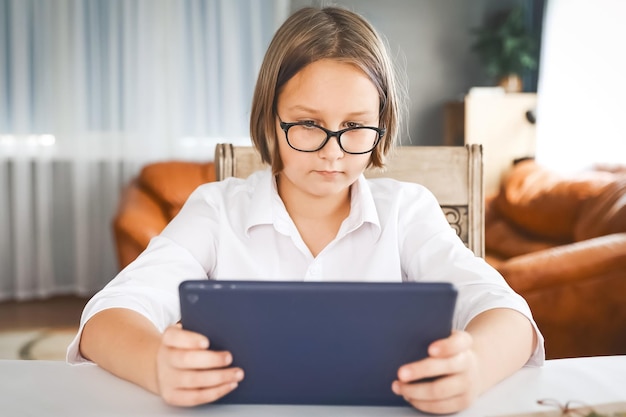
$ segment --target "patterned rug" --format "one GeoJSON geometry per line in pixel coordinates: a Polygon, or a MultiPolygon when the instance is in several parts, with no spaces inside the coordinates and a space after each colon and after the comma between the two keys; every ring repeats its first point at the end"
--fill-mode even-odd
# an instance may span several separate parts
{"type": "Polygon", "coordinates": [[[0,331],[0,359],[48,360],[65,360],[65,354],[67,347],[76,334],[77,328],[54,328],[22,330],[0,331]]]}

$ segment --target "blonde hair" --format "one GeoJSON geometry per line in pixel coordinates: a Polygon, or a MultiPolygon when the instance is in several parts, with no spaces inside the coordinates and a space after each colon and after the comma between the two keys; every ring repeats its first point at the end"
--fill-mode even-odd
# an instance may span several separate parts
{"type": "Polygon", "coordinates": [[[333,59],[354,64],[366,74],[377,88],[380,100],[379,119],[379,127],[385,128],[386,132],[377,146],[372,152],[369,166],[384,167],[384,158],[393,147],[399,130],[401,107],[400,91],[393,66],[382,38],[364,18],[357,14],[345,9],[334,7],[319,8],[307,7],[294,12],[279,28],[269,46],[260,69],[253,98],[250,123],[251,138],[263,161],[271,165],[274,173],[280,172],[283,167],[278,151],[276,125],[276,108],[277,98],[285,84],[306,65],[321,59],[333,59]]]}

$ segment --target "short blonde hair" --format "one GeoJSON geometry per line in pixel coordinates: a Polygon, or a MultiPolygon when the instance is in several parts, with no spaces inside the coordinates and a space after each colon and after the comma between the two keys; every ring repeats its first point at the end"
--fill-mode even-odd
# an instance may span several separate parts
{"type": "Polygon", "coordinates": [[[400,91],[392,63],[383,40],[371,25],[360,15],[345,9],[334,7],[319,8],[307,7],[294,12],[279,28],[269,46],[260,69],[253,98],[250,123],[251,138],[263,161],[271,165],[274,173],[280,172],[283,167],[278,150],[276,124],[276,110],[277,98],[285,84],[306,65],[321,59],[333,59],[354,64],[366,74],[377,88],[380,100],[379,127],[385,128],[386,132],[373,152],[368,166],[383,167],[385,157],[393,147],[397,137],[400,123],[401,103],[400,91]]]}

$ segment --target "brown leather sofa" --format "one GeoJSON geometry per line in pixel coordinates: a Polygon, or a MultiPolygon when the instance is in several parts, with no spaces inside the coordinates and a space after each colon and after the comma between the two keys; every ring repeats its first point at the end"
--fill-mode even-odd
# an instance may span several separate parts
{"type": "Polygon", "coordinates": [[[538,324],[546,339],[546,354],[551,358],[626,353],[626,173],[599,171],[590,171],[567,176],[558,174],[542,167],[530,159],[514,166],[502,183],[500,192],[486,203],[485,243],[487,261],[499,270],[512,287],[528,301],[538,324]]]}
{"type": "MultiPolygon", "coordinates": [[[[626,353],[626,174],[594,172],[567,179],[542,168],[530,160],[516,165],[503,183],[501,192],[487,201],[485,231],[487,260],[502,273],[513,288],[526,298],[546,339],[547,356],[551,358],[626,353]]],[[[213,163],[163,162],[147,165],[123,193],[113,225],[120,267],[127,265],[146,247],[151,237],[159,233],[178,211],[189,194],[200,184],[216,180],[213,163]]]]}

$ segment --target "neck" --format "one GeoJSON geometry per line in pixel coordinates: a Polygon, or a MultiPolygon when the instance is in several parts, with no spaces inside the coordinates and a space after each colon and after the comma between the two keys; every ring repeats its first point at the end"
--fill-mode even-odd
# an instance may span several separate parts
{"type": "Polygon", "coordinates": [[[350,212],[350,187],[336,194],[321,196],[316,196],[296,187],[286,179],[279,175],[277,178],[278,192],[305,245],[309,248],[311,253],[315,258],[336,236],[342,223],[348,216],[350,212]]]}
{"type": "Polygon", "coordinates": [[[348,216],[350,209],[350,188],[343,190],[339,193],[325,196],[317,196],[304,192],[293,185],[279,175],[277,177],[277,185],[278,193],[292,219],[300,218],[307,219],[314,219],[335,218],[339,217],[343,220],[348,216]]]}

